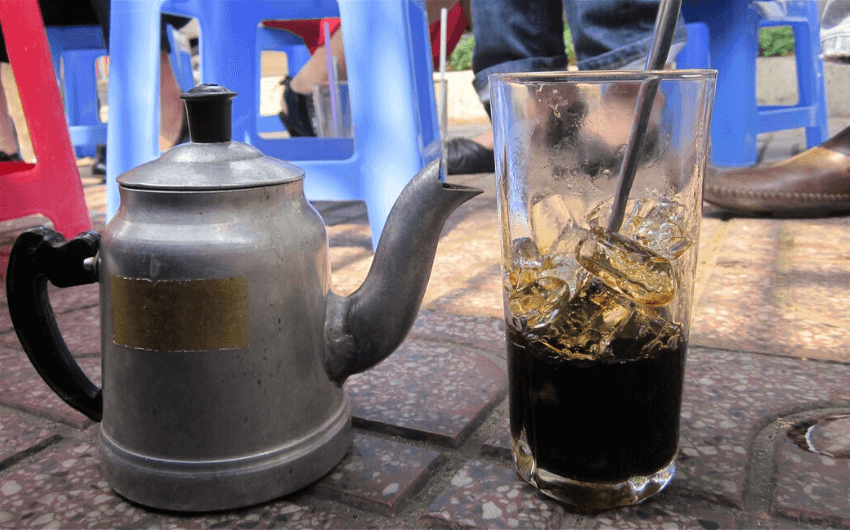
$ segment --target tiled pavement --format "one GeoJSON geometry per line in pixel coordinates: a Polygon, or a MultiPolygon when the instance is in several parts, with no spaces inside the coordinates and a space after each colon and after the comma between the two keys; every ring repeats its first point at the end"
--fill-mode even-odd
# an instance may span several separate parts
{"type": "MultiPolygon", "coordinates": [[[[589,528],[850,528],[850,218],[838,217],[811,220],[742,218],[706,206],[700,245],[700,258],[684,402],[678,474],[666,492],[640,506],[597,514],[576,513],[538,494],[512,471],[508,450],[505,360],[493,176],[453,176],[454,182],[482,187],[486,192],[455,211],[444,230],[420,317],[399,351],[372,371],[351,378],[346,385],[353,406],[355,437],[349,454],[330,474],[302,492],[252,508],[211,514],[187,515],[154,511],[126,502],[112,492],[100,472],[94,436],[99,426],[65,406],[40,380],[22,352],[10,324],[3,295],[0,304],[0,528],[589,528]]],[[[355,290],[365,276],[372,258],[365,210],[357,204],[318,204],[329,226],[334,290],[343,295],[355,290]]],[[[99,379],[97,286],[50,291],[58,322],[80,364],[93,379],[99,379]]],[[[96,229],[103,224],[103,187],[90,177],[83,177],[96,229]]],[[[15,235],[41,220],[32,218],[0,225],[0,257],[5,256],[15,235]]]]}

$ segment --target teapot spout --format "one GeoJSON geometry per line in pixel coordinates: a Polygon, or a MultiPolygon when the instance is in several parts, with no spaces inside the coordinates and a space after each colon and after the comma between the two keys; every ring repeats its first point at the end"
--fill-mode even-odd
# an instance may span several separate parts
{"type": "Polygon", "coordinates": [[[326,312],[325,335],[327,341],[325,368],[331,379],[341,385],[349,376],[369,369],[391,354],[403,341],[416,319],[429,279],[439,237],[446,219],[458,206],[482,192],[478,189],[440,182],[440,159],[430,163],[408,183],[392,208],[384,228],[368,275],[359,289],[346,298],[330,293],[326,312]]]}

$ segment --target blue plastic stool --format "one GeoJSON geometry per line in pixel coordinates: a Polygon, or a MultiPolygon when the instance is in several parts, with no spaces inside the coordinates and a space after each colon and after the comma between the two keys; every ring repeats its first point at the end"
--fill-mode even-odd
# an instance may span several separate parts
{"type": "Polygon", "coordinates": [[[781,2],[756,2],[752,0],[703,0],[699,2],[686,2],[682,9],[685,21],[706,23],[709,33],[707,43],[698,38],[692,43],[690,37],[686,48],[677,59],[678,68],[700,68],[709,66],[718,70],[718,77],[711,132],[713,165],[721,166],[750,166],[757,162],[757,134],[793,128],[806,128],[807,147],[814,147],[829,138],[823,68],[820,52],[818,11],[815,0],[788,0],[781,2]],[[794,30],[798,88],[798,103],[790,106],[758,106],[756,100],[756,74],[755,63],[758,51],[758,27],[788,25],[794,30]],[[710,65],[705,64],[699,52],[688,50],[692,45],[707,48],[710,53],[710,65]]]}
{"type": "Polygon", "coordinates": [[[711,67],[711,61],[709,49],[709,28],[705,23],[699,22],[687,23],[687,40],[685,45],[677,56],[676,61],[677,68],[682,69],[688,68],[697,69],[705,69],[711,67]]]}
{"type": "Polygon", "coordinates": [[[77,156],[94,156],[96,145],[106,143],[107,125],[100,121],[97,93],[97,80],[95,68],[95,62],[99,57],[107,55],[100,26],[74,26],[72,27],[50,27],[46,28],[56,75],[62,89],[65,112],[72,144],[77,156]]]}
{"type": "Polygon", "coordinates": [[[158,142],[159,116],[157,101],[159,18],[162,12],[197,18],[201,28],[200,51],[202,83],[218,83],[240,94],[233,102],[233,139],[253,144],[267,154],[292,162],[306,170],[305,193],[309,200],[363,200],[366,204],[375,247],[390,209],[405,185],[426,163],[440,156],[440,140],[434,93],[432,63],[426,13],[418,0],[327,0],[223,0],[212,2],[201,0],[124,0],[112,3],[111,21],[110,124],[108,135],[107,190],[107,219],[118,211],[117,175],[159,156],[158,142]],[[339,16],[342,22],[354,133],[354,138],[312,138],[262,139],[257,131],[260,75],[260,33],[274,30],[258,27],[262,20],[319,18],[339,16]]]}

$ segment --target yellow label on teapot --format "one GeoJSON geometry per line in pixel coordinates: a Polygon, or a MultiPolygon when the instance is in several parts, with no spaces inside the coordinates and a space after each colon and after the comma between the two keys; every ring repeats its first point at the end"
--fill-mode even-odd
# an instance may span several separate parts
{"type": "Polygon", "coordinates": [[[112,311],[113,340],[116,344],[138,349],[158,351],[198,351],[242,348],[249,344],[247,281],[244,277],[218,279],[153,281],[149,279],[141,279],[110,276],[110,292],[112,311]]]}

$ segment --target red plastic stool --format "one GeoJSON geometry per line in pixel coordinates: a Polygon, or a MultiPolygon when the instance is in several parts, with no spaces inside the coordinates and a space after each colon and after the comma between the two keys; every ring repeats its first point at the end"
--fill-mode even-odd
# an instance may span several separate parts
{"type": "Polygon", "coordinates": [[[82,185],[71,142],[41,14],[36,0],[22,0],[13,2],[0,1],[0,24],[15,77],[36,160],[35,164],[20,162],[0,162],[0,221],[17,218],[39,213],[49,218],[56,229],[69,239],[91,228],[82,185]]]}

